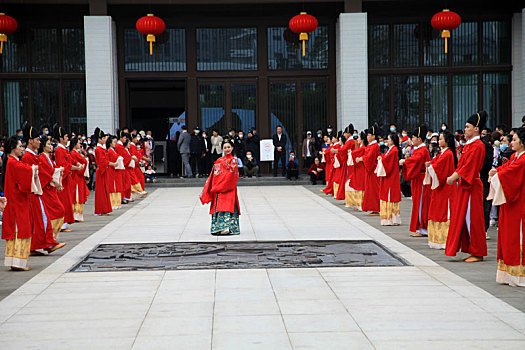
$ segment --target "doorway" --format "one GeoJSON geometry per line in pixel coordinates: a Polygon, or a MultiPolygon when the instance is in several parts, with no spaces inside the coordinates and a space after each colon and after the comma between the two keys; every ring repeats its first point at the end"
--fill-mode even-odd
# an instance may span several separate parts
{"type": "Polygon", "coordinates": [[[158,174],[166,174],[177,164],[171,164],[176,162],[175,148],[171,144],[175,138],[176,129],[185,124],[186,96],[186,82],[182,80],[127,80],[128,112],[131,129],[142,130],[146,132],[151,130],[154,141],[153,163],[158,174]]]}

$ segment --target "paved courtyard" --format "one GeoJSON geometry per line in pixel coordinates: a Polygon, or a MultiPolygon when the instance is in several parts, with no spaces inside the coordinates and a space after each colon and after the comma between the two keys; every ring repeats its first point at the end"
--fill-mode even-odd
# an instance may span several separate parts
{"type": "Polygon", "coordinates": [[[525,349],[525,314],[323,198],[301,186],[239,188],[241,204],[241,236],[214,237],[209,234],[208,206],[201,206],[197,198],[201,188],[165,188],[157,190],[87,238],[0,302],[0,349],[273,349],[463,349],[475,347],[479,349],[525,349]],[[374,240],[407,261],[411,266],[381,267],[346,267],[299,269],[273,269],[178,271],[103,272],[72,273],[68,271],[99,244],[118,243],[272,240],[307,240],[311,239],[374,240]]]}

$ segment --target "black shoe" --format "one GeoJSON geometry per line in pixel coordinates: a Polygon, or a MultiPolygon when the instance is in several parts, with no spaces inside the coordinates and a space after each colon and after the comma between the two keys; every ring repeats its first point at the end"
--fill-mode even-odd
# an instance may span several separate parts
{"type": "Polygon", "coordinates": [[[315,182],[312,182],[312,185],[317,185],[317,182],[313,181],[315,182]]]}

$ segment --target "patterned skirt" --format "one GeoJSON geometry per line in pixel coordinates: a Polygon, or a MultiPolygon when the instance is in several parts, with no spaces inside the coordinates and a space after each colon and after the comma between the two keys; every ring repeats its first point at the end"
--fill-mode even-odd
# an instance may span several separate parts
{"type": "Polygon", "coordinates": [[[212,214],[211,227],[211,235],[228,234],[240,234],[239,217],[237,205],[235,205],[234,213],[228,212],[216,212],[212,214]]]}

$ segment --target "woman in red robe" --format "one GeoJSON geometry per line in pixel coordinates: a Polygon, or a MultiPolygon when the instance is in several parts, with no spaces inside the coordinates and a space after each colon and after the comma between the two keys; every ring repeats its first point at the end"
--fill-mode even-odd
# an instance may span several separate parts
{"type": "Polygon", "coordinates": [[[23,150],[22,144],[17,136],[12,136],[4,143],[4,153],[2,175],[4,192],[6,203],[2,219],[2,239],[6,239],[6,247],[4,264],[13,270],[18,271],[26,271],[30,269],[28,265],[33,227],[32,217],[30,208],[29,197],[29,193],[39,193],[40,185],[38,175],[38,166],[33,166],[26,164],[18,159],[22,156],[23,150]]]}
{"type": "Polygon", "coordinates": [[[71,155],[72,163],[76,164],[80,164],[80,170],[72,170],[71,189],[71,194],[73,201],[73,210],[76,223],[85,221],[83,215],[84,210],[84,206],[90,193],[86,183],[86,174],[89,178],[89,171],[85,171],[89,168],[89,162],[81,153],[81,144],[78,138],[74,137],[71,141],[69,147],[71,151],[71,155]]]}
{"type": "Polygon", "coordinates": [[[71,195],[72,189],[72,171],[76,170],[80,170],[80,164],[73,164],[71,159],[69,150],[66,146],[69,140],[69,133],[57,124],[54,127],[53,137],[58,143],[55,152],[55,161],[58,166],[63,168],[62,183],[64,190],[59,192],[58,195],[63,205],[65,212],[64,223],[62,229],[63,232],[68,232],[72,230],[67,227],[67,224],[71,224],[75,222],[73,208],[73,199],[71,195]]]}
{"type": "Polygon", "coordinates": [[[330,136],[326,136],[330,140],[331,146],[324,150],[324,160],[326,164],[325,169],[325,173],[327,185],[326,186],[321,192],[325,192],[324,193],[333,195],[334,191],[333,174],[334,166],[333,168],[334,162],[333,156],[331,152],[331,150],[335,145],[336,144],[332,142],[337,139],[334,138],[330,139],[330,136]]]}
{"type": "Polygon", "coordinates": [[[60,231],[64,222],[65,211],[56,191],[63,191],[64,189],[60,182],[61,174],[64,168],[57,167],[52,158],[53,144],[45,135],[41,138],[39,162],[39,174],[45,173],[47,178],[51,178],[53,179],[46,184],[42,182],[42,189],[43,191],[42,198],[44,205],[52,226],[54,238],[57,239],[60,231]],[[55,173],[58,175],[55,178],[55,173]]]}
{"type": "Polygon", "coordinates": [[[365,132],[361,132],[358,136],[357,143],[358,148],[350,152],[348,160],[348,164],[352,172],[349,177],[348,183],[345,190],[345,206],[361,212],[364,195],[366,173],[363,162],[357,162],[357,158],[363,157],[366,149],[367,141],[365,132]]]}
{"type": "Polygon", "coordinates": [[[448,233],[450,221],[450,213],[452,209],[456,184],[450,185],[446,184],[446,179],[454,173],[458,161],[456,155],[455,139],[453,134],[448,131],[441,131],[439,138],[439,145],[442,151],[429,162],[426,163],[427,169],[427,174],[426,178],[430,179],[432,192],[431,195],[430,206],[428,214],[428,243],[430,248],[439,249],[445,249],[448,233]]]}
{"type": "Polygon", "coordinates": [[[135,161],[135,169],[134,167],[135,177],[140,184],[140,188],[137,186],[136,188],[142,197],[144,197],[148,194],[145,190],[145,178],[144,174],[141,169],[141,163],[143,160],[143,154],[139,151],[136,143],[135,142],[131,142],[130,147],[129,149],[132,157],[134,157],[135,161]]]}
{"type": "Polygon", "coordinates": [[[116,137],[109,135],[106,144],[106,148],[108,152],[109,162],[115,164],[114,166],[109,165],[108,170],[108,187],[111,205],[113,210],[121,209],[122,199],[121,195],[123,186],[122,182],[122,178],[120,175],[119,170],[116,169],[118,165],[118,160],[119,156],[116,151],[115,148],[117,141],[116,137]]]}
{"type": "Polygon", "coordinates": [[[399,164],[399,137],[394,133],[390,133],[387,138],[388,151],[378,157],[377,175],[380,179],[380,190],[379,194],[380,202],[380,213],[381,225],[386,226],[397,226],[401,224],[400,208],[401,196],[399,164]]]}
{"type": "Polygon", "coordinates": [[[138,162],[138,158],[133,154],[131,150],[131,146],[132,142],[129,142],[126,146],[126,148],[129,153],[131,157],[131,161],[126,168],[127,173],[129,177],[131,185],[131,193],[132,197],[130,201],[133,203],[134,199],[133,197],[137,198],[141,196],[142,190],[139,177],[137,179],[135,168],[139,166],[138,162]]]}
{"type": "Polygon", "coordinates": [[[380,148],[377,142],[377,138],[379,134],[379,130],[377,126],[374,125],[367,130],[367,137],[368,145],[365,149],[365,152],[363,156],[356,159],[357,162],[363,162],[366,174],[365,179],[365,190],[363,199],[362,210],[365,211],[372,211],[367,215],[372,216],[379,216],[380,207],[379,192],[379,179],[375,173],[375,170],[377,166],[377,159],[380,154],[380,148]]]}
{"type": "Polygon", "coordinates": [[[459,250],[471,255],[463,260],[467,262],[481,262],[487,254],[487,248],[484,218],[483,197],[483,185],[480,178],[480,174],[485,156],[485,146],[480,139],[480,131],[484,128],[487,118],[487,113],[483,111],[470,116],[465,125],[465,136],[467,140],[455,171],[447,180],[448,185],[452,185],[459,179],[454,207],[456,209],[451,212],[450,224],[445,251],[446,256],[455,256],[459,250]]]}
{"type": "Polygon", "coordinates": [[[490,171],[491,192],[488,199],[493,199],[493,205],[500,205],[498,231],[498,248],[497,252],[498,266],[496,278],[496,282],[517,286],[525,287],[525,254],[524,250],[525,238],[525,128],[521,127],[514,132],[511,147],[515,151],[508,162],[497,168],[490,171]]]}
{"type": "Polygon", "coordinates": [[[428,236],[428,212],[430,203],[431,193],[430,185],[425,185],[424,182],[426,171],[426,163],[430,161],[430,154],[424,142],[428,128],[424,125],[415,129],[412,136],[412,140],[414,147],[411,154],[408,158],[400,160],[400,165],[404,167],[402,168],[404,180],[411,180],[412,202],[412,209],[410,227],[411,237],[421,237],[428,236]]]}
{"type": "Polygon", "coordinates": [[[333,195],[336,199],[340,185],[343,186],[342,182],[341,184],[343,167],[342,158],[338,153],[346,141],[341,132],[337,132],[336,138],[334,146],[331,150],[331,156],[333,160],[333,173],[332,177],[333,183],[333,195]]]}
{"type": "MultiPolygon", "coordinates": [[[[41,195],[33,193],[29,194],[30,208],[32,216],[33,228],[31,243],[31,255],[44,255],[40,250],[45,250],[50,253],[66,245],[63,243],[59,244],[54,238],[52,224],[42,200],[41,195]]],[[[22,162],[31,166],[39,166],[38,150],[40,147],[40,137],[38,132],[26,122],[23,129],[24,141],[27,143],[26,150],[22,157],[22,162]]],[[[39,172],[39,180],[43,188],[52,180],[45,172],[39,172]]]]}
{"type": "Polygon", "coordinates": [[[346,183],[348,179],[349,175],[349,171],[352,170],[348,163],[349,152],[355,148],[355,142],[352,136],[354,129],[352,123],[346,127],[342,136],[346,140],[341,147],[336,153],[341,166],[338,183],[339,183],[338,189],[335,194],[336,200],[345,200],[346,187],[346,183]]]}
{"type": "Polygon", "coordinates": [[[200,196],[202,204],[211,203],[210,208],[210,214],[212,215],[211,232],[212,235],[219,235],[232,234],[236,235],[240,233],[239,220],[240,211],[237,193],[237,184],[239,175],[236,158],[232,155],[233,145],[230,141],[225,141],[222,146],[224,156],[215,161],[213,166],[213,170],[208,179],[200,196]]]}
{"type": "Polygon", "coordinates": [[[127,204],[131,199],[131,181],[126,169],[131,161],[132,160],[131,155],[125,146],[129,141],[130,135],[119,130],[119,140],[115,146],[115,150],[118,155],[123,158],[122,165],[117,166],[117,173],[120,178],[122,184],[121,193],[122,204],[127,204]]]}
{"type": "Polygon", "coordinates": [[[96,183],[95,190],[95,209],[94,211],[95,215],[107,215],[112,211],[109,192],[109,182],[108,175],[109,177],[108,167],[111,166],[107,149],[106,148],[106,143],[108,135],[97,127],[94,134],[93,138],[97,140],[97,146],[95,150],[95,159],[97,164],[97,168],[95,178],[96,183]]]}

